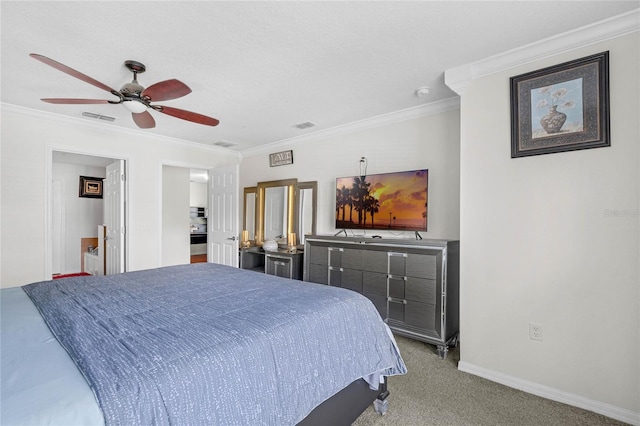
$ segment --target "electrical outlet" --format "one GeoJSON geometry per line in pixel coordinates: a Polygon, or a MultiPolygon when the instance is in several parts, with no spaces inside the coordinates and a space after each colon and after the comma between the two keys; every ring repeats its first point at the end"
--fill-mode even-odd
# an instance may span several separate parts
{"type": "Polygon", "coordinates": [[[529,323],[529,336],[531,340],[534,340],[543,341],[543,326],[540,324],[533,323],[529,323]]]}

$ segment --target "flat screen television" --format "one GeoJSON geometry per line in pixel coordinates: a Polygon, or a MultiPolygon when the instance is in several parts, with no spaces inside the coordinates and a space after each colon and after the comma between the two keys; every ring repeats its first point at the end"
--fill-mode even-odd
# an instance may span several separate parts
{"type": "Polygon", "coordinates": [[[336,229],[360,229],[406,231],[427,231],[428,205],[428,169],[415,170],[362,176],[342,177],[336,179],[336,186],[335,223],[336,229]]]}

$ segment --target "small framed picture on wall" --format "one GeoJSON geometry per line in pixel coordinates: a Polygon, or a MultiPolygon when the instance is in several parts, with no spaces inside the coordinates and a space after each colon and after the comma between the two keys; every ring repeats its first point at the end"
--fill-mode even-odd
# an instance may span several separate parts
{"type": "Polygon", "coordinates": [[[79,197],[88,198],[103,198],[103,178],[94,177],[80,176],[79,179],[79,197]]]}
{"type": "Polygon", "coordinates": [[[584,149],[610,146],[609,121],[609,51],[593,55],[510,78],[511,100],[511,158],[584,149]]]}

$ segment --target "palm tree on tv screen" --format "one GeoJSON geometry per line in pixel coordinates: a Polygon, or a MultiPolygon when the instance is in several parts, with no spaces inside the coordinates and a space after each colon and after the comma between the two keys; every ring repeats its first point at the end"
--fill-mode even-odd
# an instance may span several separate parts
{"type": "MultiPolygon", "coordinates": [[[[371,217],[371,228],[375,228],[374,215],[375,213],[379,212],[380,203],[379,200],[374,197],[370,195],[369,194],[366,198],[365,205],[365,211],[369,213],[371,217]]],[[[366,225],[366,214],[365,216],[365,227],[366,225]]]]}
{"type": "Polygon", "coordinates": [[[366,182],[366,177],[362,176],[363,177],[354,177],[353,180],[352,191],[352,195],[354,199],[356,211],[358,212],[358,225],[362,227],[363,220],[366,214],[366,200],[370,193],[370,183],[366,182]]]}

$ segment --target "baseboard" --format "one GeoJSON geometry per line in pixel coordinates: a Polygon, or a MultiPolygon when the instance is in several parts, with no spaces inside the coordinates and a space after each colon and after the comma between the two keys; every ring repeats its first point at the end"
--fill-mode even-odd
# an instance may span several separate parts
{"type": "Polygon", "coordinates": [[[584,409],[636,426],[640,426],[640,413],[618,407],[559,390],[515,377],[460,361],[458,364],[458,370],[465,372],[529,393],[545,398],[580,408],[584,409]]]}

